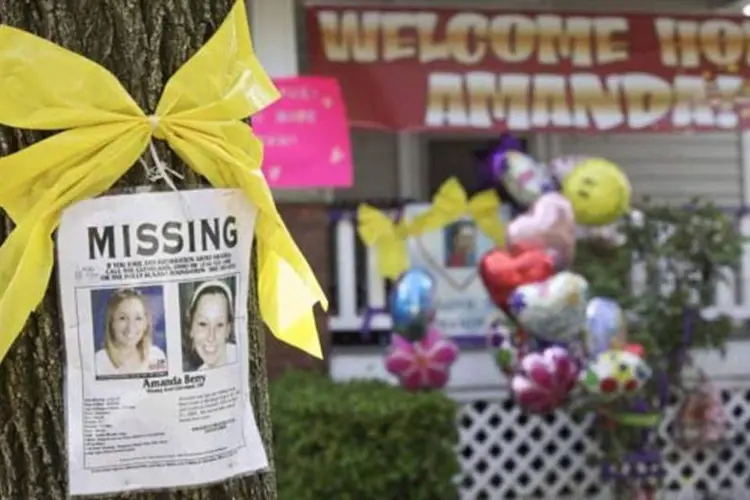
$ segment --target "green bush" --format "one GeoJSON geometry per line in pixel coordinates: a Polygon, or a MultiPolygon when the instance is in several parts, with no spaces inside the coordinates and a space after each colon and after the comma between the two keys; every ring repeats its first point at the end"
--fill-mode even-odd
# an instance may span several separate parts
{"type": "MultiPolygon", "coordinates": [[[[711,202],[695,199],[688,207],[657,204],[646,201],[638,207],[644,216],[642,221],[623,221],[622,230],[626,243],[618,248],[609,248],[600,241],[580,241],[577,250],[575,269],[589,280],[591,295],[614,298],[629,313],[628,328],[629,341],[643,345],[647,354],[647,361],[653,369],[666,374],[670,393],[680,399],[685,395],[682,377],[684,342],[684,322],[686,309],[703,309],[714,305],[716,286],[727,279],[727,269],[739,269],[745,239],[735,228],[735,219],[711,202]],[[647,282],[644,290],[633,291],[631,280],[634,257],[644,266],[647,282]]],[[[738,325],[725,313],[712,318],[695,318],[690,347],[724,349],[727,339],[737,331],[738,325]]],[[[600,447],[612,462],[620,462],[625,452],[636,451],[643,446],[643,434],[639,428],[619,425],[615,428],[599,429],[600,447]]],[[[646,397],[657,410],[662,389],[656,376],[646,388],[646,397]]],[[[631,401],[619,403],[620,409],[632,409],[631,401]]]]}
{"type": "Polygon", "coordinates": [[[356,381],[338,384],[323,376],[307,373],[289,373],[271,384],[271,403],[274,438],[274,457],[280,500],[453,500],[458,496],[452,481],[459,469],[454,448],[457,442],[456,416],[457,405],[440,392],[412,394],[381,382],[371,381],[356,381]]]}
{"type": "MultiPolygon", "coordinates": [[[[640,207],[645,219],[639,225],[625,220],[622,227],[627,243],[618,249],[605,251],[595,242],[581,242],[577,248],[576,271],[587,277],[591,286],[591,294],[614,298],[632,315],[629,322],[629,336],[632,342],[642,343],[650,357],[649,361],[655,368],[666,369],[675,379],[679,378],[677,353],[683,348],[683,318],[687,307],[702,309],[714,305],[716,288],[719,283],[726,281],[728,268],[739,269],[744,239],[734,226],[736,220],[711,203],[697,198],[688,208],[644,202],[640,207]],[[634,255],[644,266],[648,282],[645,290],[634,293],[630,281],[634,255]]],[[[737,329],[730,316],[722,314],[714,319],[697,319],[691,347],[712,348],[723,348],[730,335],[737,329]]]]}

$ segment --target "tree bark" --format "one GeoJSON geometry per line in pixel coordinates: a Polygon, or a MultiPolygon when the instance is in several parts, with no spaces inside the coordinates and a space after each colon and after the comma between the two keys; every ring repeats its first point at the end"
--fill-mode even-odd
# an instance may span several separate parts
{"type": "MultiPolygon", "coordinates": [[[[22,28],[85,56],[112,71],[147,113],[154,111],[166,81],[216,30],[231,8],[234,0],[0,0],[0,23],[22,28]]],[[[53,500],[67,498],[67,470],[63,391],[63,342],[56,279],[54,275],[43,302],[27,323],[24,330],[0,366],[0,499],[53,500]]],[[[276,500],[276,479],[272,472],[233,480],[209,487],[124,495],[113,498],[145,499],[226,500],[235,499],[276,500]]],[[[271,439],[265,359],[264,327],[260,319],[255,279],[252,275],[249,308],[249,331],[251,395],[258,425],[269,455],[271,439]]],[[[43,134],[0,127],[0,155],[7,155],[43,138],[43,134]]],[[[181,187],[195,187],[203,183],[161,144],[162,158],[169,157],[173,167],[186,175],[181,187]]],[[[141,167],[135,167],[114,187],[121,188],[149,183],[141,167]]],[[[6,238],[12,227],[11,221],[0,210],[0,242],[6,238]]]]}

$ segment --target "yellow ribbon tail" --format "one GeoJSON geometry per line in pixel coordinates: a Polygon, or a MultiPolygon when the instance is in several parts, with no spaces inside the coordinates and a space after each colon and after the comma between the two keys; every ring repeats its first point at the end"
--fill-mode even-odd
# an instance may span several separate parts
{"type": "Polygon", "coordinates": [[[470,199],[468,210],[472,216],[480,230],[491,239],[497,247],[505,247],[506,228],[498,213],[501,201],[497,194],[494,190],[487,190],[477,194],[470,199]]]}
{"type": "Polygon", "coordinates": [[[388,279],[394,280],[401,276],[409,267],[409,258],[405,239],[394,239],[392,240],[379,243],[375,247],[378,270],[382,276],[388,279]]]}
{"type": "MultiPolygon", "coordinates": [[[[259,297],[261,312],[265,322],[277,338],[318,358],[322,358],[319,336],[312,309],[316,303],[320,303],[323,310],[328,310],[328,301],[312,270],[288,232],[277,212],[272,213],[260,211],[256,227],[256,235],[258,239],[259,297]]],[[[247,191],[260,181],[265,185],[265,179],[248,177],[247,182],[240,182],[247,191]]]]}
{"type": "Polygon", "coordinates": [[[218,187],[240,186],[259,209],[255,230],[258,243],[258,262],[259,298],[263,319],[277,338],[314,356],[321,357],[322,352],[312,310],[315,303],[320,302],[323,308],[327,309],[328,303],[324,293],[307,262],[288,232],[275,206],[271,192],[260,169],[262,158],[262,146],[246,124],[238,122],[231,125],[226,125],[219,135],[234,135],[233,143],[218,139],[210,130],[188,142],[182,139],[182,125],[173,124],[167,130],[167,139],[170,145],[184,161],[218,187]],[[231,172],[232,178],[217,174],[231,172]],[[227,168],[214,168],[218,164],[227,168]]]}
{"type": "Polygon", "coordinates": [[[397,279],[409,266],[409,259],[406,244],[406,239],[410,227],[404,222],[395,223],[389,215],[368,204],[359,204],[357,212],[357,231],[363,242],[369,247],[373,247],[375,251],[379,273],[384,277],[390,279],[397,279]]]}
{"type": "Polygon", "coordinates": [[[53,229],[49,217],[44,220],[26,220],[15,228],[0,248],[0,361],[4,359],[13,344],[22,331],[28,318],[43,299],[50,277],[54,261],[53,244],[50,234],[53,229]]]}
{"type": "Polygon", "coordinates": [[[279,340],[298,348],[314,357],[322,359],[323,354],[315,320],[313,308],[316,302],[322,302],[324,308],[327,308],[327,303],[321,300],[312,293],[303,279],[266,243],[259,238],[258,243],[258,294],[262,318],[272,332],[279,340]]]}

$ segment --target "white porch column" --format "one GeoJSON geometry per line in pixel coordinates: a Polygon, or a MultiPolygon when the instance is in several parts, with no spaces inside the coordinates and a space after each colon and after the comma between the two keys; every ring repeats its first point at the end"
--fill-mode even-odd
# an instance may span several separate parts
{"type": "Polygon", "coordinates": [[[740,200],[745,205],[750,205],[750,131],[746,130],[742,130],[740,133],[741,157],[741,176],[742,180],[740,200]]]}
{"type": "Polygon", "coordinates": [[[247,2],[255,48],[261,62],[268,73],[273,77],[283,77],[296,76],[298,72],[297,32],[295,18],[295,0],[248,0],[247,2]]]}
{"type": "MultiPolygon", "coordinates": [[[[741,156],[741,179],[742,179],[740,200],[744,207],[750,206],[750,131],[744,130],[740,132],[741,156]]],[[[745,243],[744,248],[740,271],[737,276],[741,281],[740,286],[742,297],[742,302],[740,309],[746,309],[750,303],[750,244],[745,243]]],[[[750,214],[744,214],[740,220],[740,231],[745,237],[750,236],[750,214]]],[[[744,315],[748,315],[747,310],[744,315]]]]}
{"type": "Polygon", "coordinates": [[[562,148],[562,138],[560,133],[545,133],[539,134],[539,143],[536,147],[539,149],[538,154],[539,154],[538,159],[547,162],[561,154],[562,148]]]}
{"type": "Polygon", "coordinates": [[[397,164],[398,196],[403,199],[408,199],[421,200],[426,198],[426,186],[427,182],[425,169],[426,161],[424,154],[423,141],[419,134],[414,132],[399,132],[397,136],[397,164]]]}

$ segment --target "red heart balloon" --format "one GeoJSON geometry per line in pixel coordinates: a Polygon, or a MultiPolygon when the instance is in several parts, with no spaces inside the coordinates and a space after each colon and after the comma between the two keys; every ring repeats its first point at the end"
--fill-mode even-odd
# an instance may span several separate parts
{"type": "Polygon", "coordinates": [[[494,303],[500,308],[507,312],[507,300],[516,288],[525,284],[543,281],[554,274],[555,267],[554,258],[542,249],[525,247],[512,247],[509,251],[497,249],[489,251],[481,258],[479,270],[483,283],[494,303]]]}

